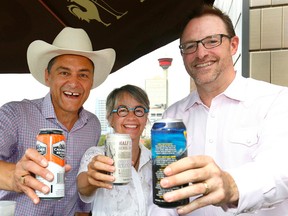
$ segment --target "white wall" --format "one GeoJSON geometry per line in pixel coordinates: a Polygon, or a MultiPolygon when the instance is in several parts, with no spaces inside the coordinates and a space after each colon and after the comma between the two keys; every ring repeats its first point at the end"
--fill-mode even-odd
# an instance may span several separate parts
{"type": "Polygon", "coordinates": [[[240,38],[240,43],[238,48],[238,52],[234,55],[233,60],[234,60],[235,68],[236,71],[242,71],[242,55],[241,55],[243,47],[242,48],[243,40],[243,31],[242,26],[243,22],[243,1],[241,0],[215,0],[214,2],[214,6],[220,9],[227,14],[228,14],[232,21],[233,22],[236,35],[240,38]]]}

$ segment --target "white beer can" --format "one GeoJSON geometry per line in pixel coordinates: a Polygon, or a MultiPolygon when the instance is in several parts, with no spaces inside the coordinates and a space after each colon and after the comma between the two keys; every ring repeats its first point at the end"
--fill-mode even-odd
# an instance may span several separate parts
{"type": "Polygon", "coordinates": [[[106,138],[105,147],[105,153],[106,155],[114,160],[115,171],[110,174],[115,177],[115,181],[112,183],[115,185],[124,185],[129,183],[131,179],[132,174],[131,170],[132,162],[132,141],[129,134],[123,134],[116,133],[112,134],[108,134],[106,138]]]}

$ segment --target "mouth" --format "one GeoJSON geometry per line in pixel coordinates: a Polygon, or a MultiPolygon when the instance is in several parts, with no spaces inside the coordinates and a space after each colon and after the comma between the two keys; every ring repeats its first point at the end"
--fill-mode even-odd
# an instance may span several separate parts
{"type": "Polygon", "coordinates": [[[135,129],[139,126],[132,124],[134,125],[128,124],[124,124],[126,125],[122,125],[126,128],[131,129],[135,129]]]}
{"type": "Polygon", "coordinates": [[[195,64],[195,68],[203,68],[211,66],[213,63],[214,65],[214,61],[208,61],[210,62],[199,63],[195,64]]]}
{"type": "Polygon", "coordinates": [[[64,94],[68,97],[79,97],[80,95],[80,93],[76,92],[74,92],[64,91],[64,94]]]}

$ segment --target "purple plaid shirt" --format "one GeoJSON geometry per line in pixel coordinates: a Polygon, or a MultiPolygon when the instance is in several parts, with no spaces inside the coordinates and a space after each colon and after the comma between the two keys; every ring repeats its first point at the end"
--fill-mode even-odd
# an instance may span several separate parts
{"type": "Polygon", "coordinates": [[[8,191],[0,190],[0,200],[13,200],[17,201],[15,216],[31,215],[60,216],[71,216],[78,212],[86,212],[90,211],[90,205],[82,202],[78,195],[76,184],[76,178],[82,156],[89,147],[97,145],[99,139],[101,134],[101,127],[98,118],[93,114],[83,109],[80,111],[79,118],[70,132],[57,120],[49,94],[44,98],[33,100],[24,100],[20,102],[11,102],[4,105],[0,108],[0,160],[16,163],[24,155],[26,148],[35,148],[36,142],[36,137],[40,128],[61,128],[64,132],[66,139],[66,162],[72,166],[72,170],[65,175],[65,197],[59,200],[42,200],[36,205],[24,194],[17,193],[8,191]]]}

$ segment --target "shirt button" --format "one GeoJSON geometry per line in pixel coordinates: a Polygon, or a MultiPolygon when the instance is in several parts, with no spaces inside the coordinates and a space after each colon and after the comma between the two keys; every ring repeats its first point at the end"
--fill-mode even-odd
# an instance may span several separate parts
{"type": "Polygon", "coordinates": [[[209,143],[213,143],[214,142],[213,139],[209,139],[209,143]]]}

